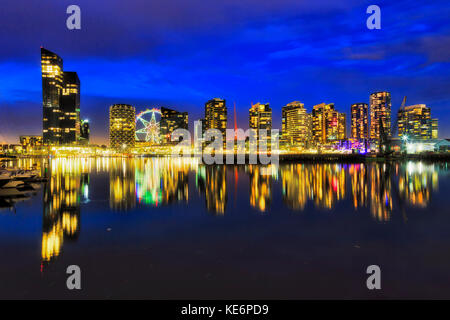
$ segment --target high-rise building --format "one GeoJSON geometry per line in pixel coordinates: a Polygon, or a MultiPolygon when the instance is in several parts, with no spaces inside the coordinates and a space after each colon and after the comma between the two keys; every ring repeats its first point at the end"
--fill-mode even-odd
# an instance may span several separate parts
{"type": "Polygon", "coordinates": [[[215,98],[205,103],[205,126],[206,130],[213,129],[217,129],[221,131],[224,145],[225,147],[226,141],[227,115],[226,101],[219,98],[215,98]]]}
{"type": "Polygon", "coordinates": [[[61,142],[63,144],[70,144],[77,143],[80,138],[80,83],[78,76],[76,72],[64,72],[64,85],[60,99],[60,114],[61,142]]]}
{"type": "Polygon", "coordinates": [[[369,128],[368,109],[368,105],[365,103],[356,103],[351,105],[351,138],[358,139],[369,139],[369,128]]]}
{"type": "Polygon", "coordinates": [[[414,139],[437,139],[437,119],[431,119],[431,109],[424,104],[418,104],[416,105],[408,106],[399,109],[398,114],[398,132],[400,137],[405,135],[409,138],[414,139]]]}
{"type": "Polygon", "coordinates": [[[267,145],[270,145],[271,134],[272,124],[272,110],[269,105],[269,103],[264,104],[256,103],[249,109],[249,125],[250,129],[256,130],[256,138],[259,143],[260,135],[260,130],[264,130],[266,133],[266,139],[267,145]]]}
{"type": "Polygon", "coordinates": [[[80,136],[80,81],[76,72],[63,72],[63,60],[56,54],[41,47],[42,86],[43,98],[43,143],[46,145],[71,144],[78,143],[80,136]]]}
{"type": "Polygon", "coordinates": [[[80,136],[80,142],[83,144],[89,144],[90,134],[90,129],[89,120],[86,119],[81,121],[80,136]]]}
{"type": "Polygon", "coordinates": [[[188,112],[180,112],[170,109],[162,107],[161,109],[160,132],[160,141],[164,144],[171,143],[171,134],[177,129],[184,129],[188,130],[188,112]]]}
{"type": "Polygon", "coordinates": [[[311,114],[308,114],[305,108],[303,103],[295,101],[288,104],[282,108],[282,136],[281,140],[286,146],[299,147],[306,148],[311,138],[312,134],[312,119],[311,114]]]}
{"type": "Polygon", "coordinates": [[[387,137],[391,137],[391,94],[388,92],[375,92],[370,95],[370,139],[380,139],[380,135],[383,134],[387,137]]]}
{"type": "Polygon", "coordinates": [[[312,116],[312,124],[313,140],[318,144],[324,144],[329,143],[334,141],[346,139],[346,117],[345,113],[341,113],[335,110],[333,103],[328,104],[322,103],[313,107],[312,116]]]}
{"type": "Polygon", "coordinates": [[[64,86],[63,82],[64,78],[63,71],[63,61],[59,56],[52,52],[41,47],[42,88],[43,98],[43,140],[44,144],[59,144],[61,140],[61,130],[59,122],[61,112],[60,109],[60,98],[64,86]]]}
{"type": "Polygon", "coordinates": [[[438,120],[439,119],[435,118],[431,120],[432,122],[432,139],[438,139],[438,120]]]}
{"type": "Polygon", "coordinates": [[[110,147],[119,150],[126,150],[135,146],[135,131],[136,127],[135,120],[135,109],[133,106],[125,104],[115,104],[110,107],[110,147]]]}

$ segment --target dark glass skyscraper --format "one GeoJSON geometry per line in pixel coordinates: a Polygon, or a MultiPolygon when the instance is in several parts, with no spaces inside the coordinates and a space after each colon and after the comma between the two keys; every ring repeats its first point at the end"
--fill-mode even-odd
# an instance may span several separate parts
{"type": "Polygon", "coordinates": [[[79,142],[80,136],[80,82],[76,72],[64,72],[64,86],[61,97],[60,104],[60,111],[61,109],[60,117],[61,139],[61,144],[70,144],[79,142]]]}
{"type": "Polygon", "coordinates": [[[43,99],[43,143],[46,145],[71,144],[78,142],[80,137],[80,81],[76,72],[63,72],[63,60],[56,54],[44,48],[41,48],[42,85],[43,99]]]}
{"type": "Polygon", "coordinates": [[[90,130],[89,121],[87,120],[83,120],[81,121],[80,136],[80,143],[83,144],[89,144],[90,134],[90,130]]]}
{"type": "Polygon", "coordinates": [[[164,144],[171,143],[171,134],[177,129],[184,129],[188,130],[188,112],[178,112],[178,111],[162,107],[161,109],[160,132],[160,141],[164,144]]]}
{"type": "Polygon", "coordinates": [[[63,61],[59,56],[52,52],[41,47],[42,86],[43,98],[43,140],[44,144],[59,144],[61,137],[61,131],[59,121],[61,115],[60,106],[60,99],[63,88],[63,61]]]}

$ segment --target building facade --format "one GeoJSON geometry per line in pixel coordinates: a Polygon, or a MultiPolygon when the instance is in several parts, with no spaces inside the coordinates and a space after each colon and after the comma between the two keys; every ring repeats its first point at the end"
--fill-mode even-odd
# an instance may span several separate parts
{"type": "Polygon", "coordinates": [[[313,139],[316,144],[325,144],[334,142],[340,140],[346,139],[346,117],[345,113],[341,113],[335,110],[334,103],[326,104],[322,103],[313,107],[312,116],[312,127],[313,139]]]}
{"type": "Polygon", "coordinates": [[[42,90],[43,96],[43,143],[46,145],[75,144],[79,142],[80,138],[81,123],[80,118],[80,81],[76,72],[63,72],[63,60],[56,54],[41,47],[42,90]]]}
{"type": "Polygon", "coordinates": [[[271,137],[272,121],[272,110],[270,107],[269,103],[264,104],[256,103],[249,109],[249,128],[256,130],[256,138],[258,142],[260,138],[260,130],[264,130],[266,133],[266,141],[270,141],[271,137]]]}
{"type": "Polygon", "coordinates": [[[408,138],[422,140],[437,139],[438,134],[437,123],[438,123],[437,119],[431,119],[431,109],[424,104],[418,104],[416,105],[408,106],[401,108],[398,112],[398,132],[400,137],[407,136],[408,138]]]}
{"type": "Polygon", "coordinates": [[[287,147],[295,147],[306,148],[312,136],[312,119],[311,114],[308,114],[305,108],[303,103],[295,101],[288,104],[282,108],[282,135],[281,140],[283,144],[287,147]]]}
{"type": "Polygon", "coordinates": [[[60,116],[61,140],[61,144],[73,144],[78,142],[80,138],[81,125],[80,116],[80,82],[77,73],[73,72],[64,72],[64,85],[60,99],[60,116]]]}
{"type": "Polygon", "coordinates": [[[59,121],[61,112],[60,107],[60,99],[64,84],[63,83],[64,78],[63,69],[63,60],[56,54],[41,47],[41,59],[42,81],[43,105],[43,140],[44,144],[52,145],[59,144],[61,140],[61,130],[59,121]]]}
{"type": "Polygon", "coordinates": [[[42,136],[20,136],[19,139],[21,145],[23,150],[27,152],[29,152],[33,150],[34,149],[39,149],[41,148],[43,144],[43,140],[42,136]]]}
{"type": "Polygon", "coordinates": [[[136,129],[135,116],[135,109],[133,106],[125,104],[115,104],[110,107],[110,123],[109,127],[110,131],[110,147],[119,150],[127,150],[135,146],[135,133],[136,129]]]}
{"type": "Polygon", "coordinates": [[[387,137],[391,137],[391,94],[388,92],[375,92],[370,95],[370,138],[372,139],[379,140],[381,135],[383,134],[387,137]]]}
{"type": "Polygon", "coordinates": [[[89,120],[86,119],[81,121],[80,136],[80,143],[83,144],[89,144],[90,134],[90,127],[89,120]]]}
{"type": "Polygon", "coordinates": [[[218,129],[222,134],[223,143],[225,148],[226,140],[227,116],[226,100],[218,98],[215,98],[205,103],[205,130],[214,129],[218,129]]]}
{"type": "Polygon", "coordinates": [[[356,103],[351,105],[351,138],[358,139],[369,139],[369,127],[368,106],[366,103],[356,103]]]}
{"type": "Polygon", "coordinates": [[[180,112],[170,109],[162,107],[161,109],[160,132],[160,141],[164,144],[172,143],[171,138],[171,134],[177,129],[183,129],[188,130],[188,112],[180,112]]]}

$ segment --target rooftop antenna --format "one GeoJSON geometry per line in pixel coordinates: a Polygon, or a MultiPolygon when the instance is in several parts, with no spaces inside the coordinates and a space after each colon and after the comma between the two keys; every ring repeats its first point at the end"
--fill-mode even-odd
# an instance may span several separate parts
{"type": "Polygon", "coordinates": [[[402,101],[402,105],[401,103],[400,109],[403,109],[405,107],[406,103],[407,96],[404,96],[403,100],[402,101]]]}
{"type": "Polygon", "coordinates": [[[236,133],[237,130],[237,123],[236,108],[236,104],[234,101],[234,127],[236,133]]]}

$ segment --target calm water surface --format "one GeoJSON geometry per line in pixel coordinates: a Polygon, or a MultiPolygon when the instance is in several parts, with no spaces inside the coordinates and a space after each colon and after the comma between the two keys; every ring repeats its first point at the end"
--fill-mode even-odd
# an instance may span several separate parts
{"type": "Polygon", "coordinates": [[[408,162],[397,164],[281,164],[277,166],[202,166],[194,161],[159,158],[121,159],[95,158],[59,158],[48,161],[28,159],[9,164],[26,167],[36,163],[50,179],[38,189],[15,201],[14,208],[7,208],[12,201],[1,199],[0,224],[0,298],[217,298],[240,299],[353,298],[450,298],[450,172],[447,163],[408,162]],[[375,292],[366,289],[366,267],[373,264],[380,265],[382,273],[382,290],[375,292]],[[66,290],[66,267],[72,264],[80,265],[82,272],[82,291],[66,290]]]}

